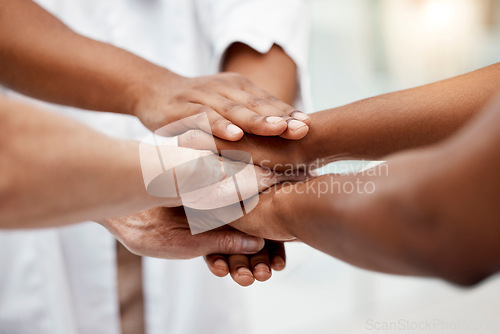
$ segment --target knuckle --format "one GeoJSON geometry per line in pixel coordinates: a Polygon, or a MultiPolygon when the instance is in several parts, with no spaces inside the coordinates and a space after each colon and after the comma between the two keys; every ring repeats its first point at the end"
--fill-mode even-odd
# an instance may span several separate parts
{"type": "Polygon", "coordinates": [[[240,104],[232,102],[228,102],[230,103],[226,103],[223,107],[224,112],[228,114],[235,113],[239,111],[242,107],[240,104]]]}
{"type": "Polygon", "coordinates": [[[230,122],[227,120],[223,118],[219,118],[212,122],[212,128],[214,128],[221,129],[226,127],[230,122]]]}
{"type": "Polygon", "coordinates": [[[273,95],[268,95],[266,98],[267,101],[271,103],[283,102],[279,99],[279,98],[273,95]]]}
{"type": "Polygon", "coordinates": [[[213,111],[212,108],[211,108],[207,106],[200,106],[196,112],[199,114],[200,113],[204,113],[208,114],[213,111]]]}
{"type": "Polygon", "coordinates": [[[237,244],[235,238],[231,235],[226,234],[219,238],[219,249],[223,252],[230,252],[234,250],[236,248],[237,244]]]}
{"type": "Polygon", "coordinates": [[[282,107],[282,109],[283,113],[287,116],[292,117],[295,112],[297,112],[296,108],[294,108],[286,104],[282,107]]]}
{"type": "Polygon", "coordinates": [[[255,114],[248,116],[246,125],[250,133],[254,134],[259,131],[262,127],[262,122],[264,119],[264,117],[260,115],[256,114],[255,114]]]}
{"type": "Polygon", "coordinates": [[[260,107],[261,106],[267,103],[267,101],[259,98],[252,97],[248,98],[248,99],[246,104],[251,107],[254,108],[260,107]]]}
{"type": "Polygon", "coordinates": [[[183,103],[189,100],[190,98],[189,94],[185,92],[177,92],[171,99],[171,101],[174,103],[183,103]]]}

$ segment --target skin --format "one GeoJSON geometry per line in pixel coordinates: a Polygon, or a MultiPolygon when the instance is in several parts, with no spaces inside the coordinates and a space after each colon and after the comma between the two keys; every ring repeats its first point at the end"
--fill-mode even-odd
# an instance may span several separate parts
{"type": "MultiPolygon", "coordinates": [[[[86,109],[136,115],[150,130],[156,130],[166,124],[198,113],[207,112],[210,122],[211,132],[224,140],[237,140],[242,137],[243,131],[257,135],[280,136],[291,139],[298,139],[307,135],[309,118],[252,83],[242,76],[234,73],[223,73],[207,77],[185,78],[123,50],[76,34],[55,17],[30,0],[11,1],[0,0],[0,84],[22,93],[42,100],[86,109]]],[[[179,127],[179,132],[187,130],[179,127]]]]}
{"type": "MultiPolygon", "coordinates": [[[[182,206],[182,200],[176,197],[154,197],[147,193],[143,178],[142,167],[158,163],[158,155],[139,160],[139,142],[111,138],[93,130],[80,123],[57,114],[42,111],[34,107],[0,97],[0,131],[1,135],[0,154],[0,228],[35,228],[60,226],[91,219],[95,219],[139,211],[160,206],[182,206]]],[[[206,183],[213,184],[211,195],[224,203],[232,203],[225,199],[232,195],[232,190],[224,186],[227,179],[221,180],[221,164],[227,172],[234,170],[241,174],[242,179],[251,181],[254,173],[257,178],[257,189],[261,191],[281,180],[262,168],[216,156],[209,152],[169,146],[159,146],[167,169],[174,169],[177,176],[182,176],[197,185],[206,183]],[[195,161],[204,156],[203,173],[184,164],[185,161],[195,161]]],[[[241,192],[251,197],[251,189],[255,188],[254,183],[241,181],[239,185],[241,192]]],[[[206,196],[192,199],[191,204],[205,207],[206,196]]]]}
{"type": "MultiPolygon", "coordinates": [[[[500,80],[500,63],[488,67],[440,82],[370,98],[344,106],[309,114],[313,125],[308,135],[301,140],[293,141],[280,138],[246,135],[240,140],[234,143],[216,139],[217,150],[242,150],[252,154],[253,163],[279,171],[300,167],[305,168],[312,164],[319,165],[344,158],[379,159],[388,154],[402,150],[415,148],[436,143],[448,137],[459,129],[481,110],[497,91],[500,80]]],[[[179,137],[179,145],[197,149],[209,149],[202,133],[194,135],[191,131],[179,137]]]]}
{"type": "Polygon", "coordinates": [[[0,228],[33,228],[50,227],[79,222],[93,217],[97,218],[115,214],[128,213],[165,204],[166,200],[149,196],[145,189],[137,153],[138,145],[130,141],[119,141],[100,134],[77,122],[55,114],[42,111],[27,105],[0,97],[0,131],[2,139],[0,146],[0,179],[2,199],[0,203],[0,228]]]}
{"type": "Polygon", "coordinates": [[[500,142],[500,100],[498,100],[463,129],[446,141],[430,147],[407,151],[386,157],[388,174],[370,173],[347,175],[325,175],[303,183],[284,185],[262,195],[258,207],[240,220],[232,224],[235,228],[267,238],[281,240],[294,236],[313,247],[347,262],[366,269],[395,274],[443,278],[450,282],[465,286],[474,285],[500,270],[500,213],[498,206],[498,190],[500,186],[498,146],[500,142]],[[358,191],[350,193],[330,184],[333,180],[342,185],[347,184],[373,182],[375,192],[358,191]],[[319,196],[310,189],[319,187],[322,182],[324,192],[319,196]]]}
{"type": "MultiPolygon", "coordinates": [[[[500,63],[464,75],[424,86],[370,98],[341,107],[310,114],[313,125],[307,137],[296,142],[280,138],[271,138],[246,135],[238,142],[216,141],[218,151],[236,149],[251,153],[254,163],[271,169],[281,175],[293,173],[298,169],[310,170],[327,163],[347,158],[370,159],[384,159],[385,155],[404,150],[427,146],[440,142],[456,132],[481,111],[485,104],[494,96],[500,81],[500,63]]],[[[201,149],[207,148],[205,135],[197,131],[190,131],[180,136],[179,146],[201,149]]],[[[266,228],[267,220],[262,216],[262,223],[243,227],[244,231],[258,235],[265,235],[260,230],[266,228]]],[[[287,240],[296,236],[282,230],[277,236],[269,235],[267,237],[287,240]]],[[[260,208],[264,206],[262,198],[270,195],[261,195],[260,208]]]]}
{"type": "MultiPolygon", "coordinates": [[[[223,64],[223,70],[237,73],[246,77],[261,88],[292,106],[296,98],[298,89],[297,70],[295,63],[278,45],[274,45],[266,54],[261,54],[243,43],[235,43],[228,48],[223,64]]],[[[206,256],[205,260],[212,273],[219,277],[224,277],[229,273],[235,282],[242,286],[250,286],[255,280],[263,282],[271,278],[272,270],[281,271],[286,267],[286,258],[284,244],[280,242],[273,242],[268,240],[263,250],[257,254],[251,256],[241,255],[224,256],[219,254],[206,256]]],[[[309,117],[295,112],[294,116],[307,124],[311,124],[309,117]]],[[[290,179],[290,176],[280,175],[283,180],[290,179]]]]}
{"type": "Polygon", "coordinates": [[[243,233],[229,227],[222,228],[195,235],[191,233],[183,208],[172,208],[158,207],[158,208],[142,211],[131,216],[127,216],[98,220],[100,224],[107,228],[122,244],[135,254],[143,256],[171,259],[189,259],[214,253],[227,254],[235,254],[234,250],[244,250],[240,254],[253,254],[263,249],[264,245],[264,240],[260,238],[249,238],[243,233]]]}
{"type": "MultiPolygon", "coordinates": [[[[210,129],[201,128],[223,139],[232,141],[240,139],[244,132],[260,135],[297,139],[303,138],[309,130],[310,118],[290,106],[294,101],[297,88],[295,63],[276,45],[265,55],[261,55],[244,45],[237,43],[229,48],[224,65],[225,73],[204,77],[186,78],[116,47],[90,39],[75,33],[52,15],[36,4],[27,0],[12,1],[0,0],[0,84],[27,95],[46,101],[87,109],[135,115],[151,130],[195,114],[206,112],[210,123],[210,129]],[[254,83],[242,75],[248,75],[254,83]]],[[[130,201],[123,200],[116,210],[109,210],[109,204],[99,201],[99,196],[90,196],[94,202],[83,205],[79,214],[75,214],[72,199],[66,198],[58,205],[57,187],[51,187],[50,195],[55,203],[44,213],[47,218],[37,222],[42,225],[55,225],[87,219],[89,214],[94,218],[144,209],[144,205],[126,205],[130,201]],[[96,205],[103,208],[95,213],[89,208],[96,205]],[[61,215],[61,208],[67,209],[67,214],[61,215]],[[58,219],[52,217],[58,212],[58,219]]],[[[230,266],[233,279],[240,272],[247,281],[256,274],[257,279],[264,280],[270,277],[271,264],[276,268],[284,268],[284,255],[274,258],[273,249],[283,249],[282,245],[266,251],[271,257],[262,254],[257,257],[266,267],[263,274],[230,266]]],[[[21,227],[19,218],[12,220],[14,214],[3,212],[4,221],[16,221],[16,227],[21,227]]],[[[9,200],[23,206],[11,193],[6,193],[9,200]]],[[[28,227],[31,211],[27,209],[24,227],[28,227]]],[[[127,218],[134,221],[147,215],[141,213],[127,218]]],[[[164,217],[154,213],[161,209],[152,208],[151,217],[164,217]]],[[[187,126],[179,126],[177,133],[189,130],[187,126]]],[[[221,276],[223,271],[219,263],[219,269],[215,271],[221,276]]],[[[45,179],[46,183],[52,185],[55,180],[45,179]]],[[[248,259],[246,267],[255,262],[248,259]]],[[[171,201],[162,205],[176,205],[171,201]]],[[[65,152],[66,147],[61,147],[60,153],[65,152]]],[[[226,264],[235,262],[227,258],[226,264]]],[[[257,263],[254,268],[264,267],[257,263]]],[[[62,163],[61,169],[69,167],[62,163]]],[[[66,181],[73,179],[68,175],[66,181]]],[[[40,172],[40,178],[46,175],[40,172]]],[[[40,133],[45,135],[40,126],[40,133]]],[[[9,184],[8,191],[13,189],[9,184]]]]}
{"type": "MultiPolygon", "coordinates": [[[[236,43],[228,48],[224,65],[224,70],[240,73],[249,77],[255,84],[288,103],[293,103],[297,89],[297,77],[296,66],[286,53],[277,45],[273,46],[267,54],[261,54],[247,46],[240,43],[236,43]]],[[[211,272],[218,277],[223,277],[230,274],[234,281],[242,286],[249,286],[256,280],[263,282],[269,279],[272,275],[272,270],[283,270],[286,264],[286,257],[283,243],[267,241],[264,248],[258,253],[254,255],[241,254],[235,255],[228,255],[218,252],[205,256],[205,260],[211,272]]],[[[152,214],[153,219],[143,220],[144,214],[120,217],[118,221],[125,222],[130,221],[134,223],[142,220],[146,229],[151,223],[156,224],[160,223],[161,216],[152,214]]],[[[262,172],[261,176],[263,180],[268,180],[272,174],[262,172]]],[[[100,221],[106,226],[114,223],[115,219],[100,221]]],[[[290,176],[280,176],[280,179],[276,179],[275,183],[281,180],[290,179],[290,176]]],[[[263,189],[273,184],[265,182],[261,185],[263,189]]],[[[138,252],[139,256],[145,253],[138,252]]],[[[123,244],[127,245],[126,239],[123,244]]]]}
{"type": "MultiPolygon", "coordinates": [[[[241,43],[236,43],[228,48],[224,64],[224,70],[247,76],[255,84],[286,102],[292,104],[295,99],[298,85],[296,67],[294,63],[279,46],[274,45],[268,53],[261,54],[241,43]]],[[[286,264],[285,245],[281,242],[266,241],[264,248],[256,254],[249,255],[244,253],[236,255],[225,255],[232,253],[224,252],[214,252],[210,255],[204,254],[206,263],[211,272],[218,277],[223,277],[230,273],[233,280],[242,286],[250,286],[255,280],[263,282],[271,278],[273,270],[279,271],[284,269],[286,264]]],[[[170,224],[165,221],[169,217],[155,214],[158,210],[165,212],[164,208],[156,208],[149,213],[142,213],[99,221],[127,246],[131,241],[121,236],[130,234],[123,232],[113,232],[119,229],[107,227],[121,225],[140,230],[148,231],[151,224],[155,225],[170,224]],[[144,216],[151,216],[145,221],[144,216]]],[[[153,256],[148,250],[144,250],[140,247],[128,247],[135,254],[153,256]]],[[[267,180],[261,184],[262,190],[273,184],[267,181],[272,174],[261,173],[262,180],[267,180]]],[[[288,176],[281,176],[274,183],[291,178],[288,176]]],[[[187,219],[184,223],[184,232],[190,235],[187,225],[187,219]]],[[[300,119],[309,124],[308,117],[300,119]]],[[[157,238],[157,234],[152,234],[152,239],[157,238]]],[[[152,244],[163,246],[163,244],[152,242],[152,244]]],[[[146,235],[148,232],[138,232],[146,235]]],[[[295,117],[302,116],[295,113],[295,117]]]]}

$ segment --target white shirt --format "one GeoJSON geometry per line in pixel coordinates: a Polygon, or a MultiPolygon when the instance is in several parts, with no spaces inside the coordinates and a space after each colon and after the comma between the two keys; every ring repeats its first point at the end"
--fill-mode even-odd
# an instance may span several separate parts
{"type": "MultiPolygon", "coordinates": [[[[263,53],[267,52],[274,43],[279,44],[294,60],[298,66],[301,86],[301,97],[297,102],[300,109],[308,111],[309,102],[308,83],[306,72],[308,37],[306,4],[299,0],[55,0],[36,1],[79,33],[121,47],[184,76],[197,76],[213,74],[218,71],[224,52],[230,44],[240,41],[263,53]]],[[[0,233],[0,333],[74,334],[120,334],[119,312],[116,285],[115,240],[104,228],[94,223],[88,222],[64,228],[0,233]]],[[[201,259],[177,261],[144,258],[144,285],[147,332],[153,334],[245,333],[245,305],[238,293],[240,288],[231,280],[212,277],[201,259]]],[[[148,132],[135,117],[108,113],[85,111],[28,100],[77,119],[104,133],[119,138],[142,139],[148,132]]]]}

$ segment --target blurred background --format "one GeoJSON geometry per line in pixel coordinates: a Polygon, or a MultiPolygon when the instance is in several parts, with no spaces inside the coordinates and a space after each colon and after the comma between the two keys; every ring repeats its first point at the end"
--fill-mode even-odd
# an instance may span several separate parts
{"type": "MultiPolygon", "coordinates": [[[[314,109],[319,110],[337,106],[371,96],[415,86],[461,74],[500,61],[500,0],[310,0],[311,36],[310,66],[314,109]]],[[[284,272],[275,274],[269,282],[242,289],[247,301],[251,332],[260,334],[351,333],[500,333],[500,278],[493,278],[474,289],[466,290],[454,287],[437,280],[399,277],[367,272],[350,266],[300,244],[290,244],[288,248],[288,267],[284,272]]]]}

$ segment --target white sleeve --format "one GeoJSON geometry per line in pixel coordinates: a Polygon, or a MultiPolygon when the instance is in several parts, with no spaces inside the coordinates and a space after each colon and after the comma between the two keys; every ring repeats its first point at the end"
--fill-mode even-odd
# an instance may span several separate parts
{"type": "Polygon", "coordinates": [[[220,71],[224,55],[228,47],[235,42],[241,42],[261,53],[267,53],[274,44],[278,45],[294,60],[298,69],[300,89],[296,103],[296,107],[306,112],[310,112],[311,108],[308,71],[307,72],[309,37],[309,13],[306,1],[302,0],[199,0],[199,14],[200,22],[203,30],[210,42],[212,50],[212,56],[211,63],[214,70],[220,71]]]}

